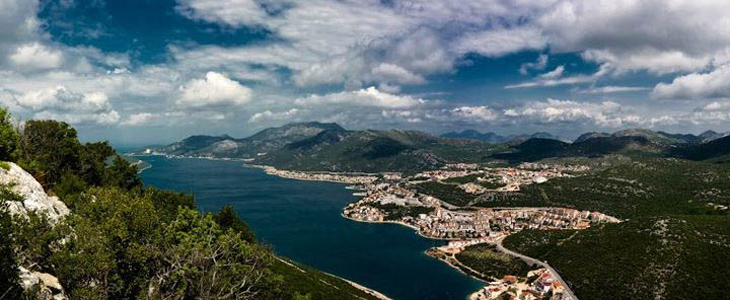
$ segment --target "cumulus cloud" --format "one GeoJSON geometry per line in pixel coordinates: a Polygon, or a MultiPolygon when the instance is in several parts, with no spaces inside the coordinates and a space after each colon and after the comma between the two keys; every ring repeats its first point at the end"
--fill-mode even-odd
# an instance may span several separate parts
{"type": "Polygon", "coordinates": [[[53,88],[31,91],[20,94],[13,94],[9,91],[6,91],[13,96],[4,101],[13,103],[5,103],[16,110],[32,114],[34,118],[45,119],[54,119],[67,122],[73,124],[79,124],[92,123],[106,125],[118,123],[120,117],[118,113],[114,110],[105,93],[101,92],[96,92],[82,93],[71,91],[62,86],[53,88]]]}
{"type": "Polygon", "coordinates": [[[253,123],[269,120],[282,120],[291,121],[295,116],[301,112],[301,109],[293,108],[288,110],[279,112],[273,112],[269,110],[264,111],[253,114],[249,119],[248,122],[253,123]]]}
{"type": "Polygon", "coordinates": [[[500,29],[468,33],[462,36],[455,44],[457,51],[461,53],[476,53],[491,57],[495,57],[524,50],[530,50],[543,49],[547,44],[547,40],[538,28],[523,26],[521,27],[500,29]]]}
{"type": "Polygon", "coordinates": [[[730,63],[719,67],[707,73],[693,73],[675,78],[671,83],[660,83],[655,86],[652,92],[652,97],[660,99],[685,99],[708,98],[717,98],[730,97],[730,63]]]}
{"type": "Polygon", "coordinates": [[[131,114],[128,118],[120,123],[121,125],[132,126],[137,126],[144,125],[157,118],[160,117],[160,114],[154,113],[134,113],[136,114],[131,114]]]}
{"type": "Polygon", "coordinates": [[[389,81],[404,84],[420,84],[425,82],[424,78],[409,71],[397,65],[387,63],[383,63],[373,68],[372,73],[374,77],[384,81],[389,81]]]}
{"type": "Polygon", "coordinates": [[[462,106],[453,109],[449,112],[455,117],[462,118],[470,120],[483,121],[495,121],[498,117],[498,113],[491,109],[485,106],[462,106]]]}
{"type": "Polygon", "coordinates": [[[630,70],[647,70],[658,73],[699,70],[710,62],[712,57],[730,45],[730,33],[727,29],[730,24],[730,1],[703,1],[681,0],[674,1],[652,0],[632,0],[624,1],[602,0],[592,1],[570,0],[561,0],[538,16],[534,22],[548,37],[550,46],[554,51],[565,52],[578,51],[587,53],[584,58],[601,63],[610,63],[619,69],[630,70]]]}
{"type": "Polygon", "coordinates": [[[345,106],[376,107],[385,108],[404,108],[417,106],[426,103],[426,100],[421,99],[417,99],[407,95],[396,95],[383,92],[374,87],[352,91],[348,91],[323,95],[318,95],[314,94],[307,97],[295,99],[295,103],[299,105],[306,106],[338,105],[345,106]]]}
{"type": "Polygon", "coordinates": [[[528,119],[533,122],[546,124],[553,123],[572,123],[591,122],[598,126],[605,127],[620,127],[629,124],[639,124],[643,122],[642,117],[627,113],[623,110],[620,104],[610,101],[606,101],[598,103],[584,102],[580,102],[568,100],[548,99],[546,101],[529,103],[520,107],[512,108],[504,110],[503,115],[509,118],[515,118],[528,119]]]}
{"type": "Polygon", "coordinates": [[[60,67],[62,60],[62,53],[59,51],[50,49],[40,43],[34,42],[36,43],[27,44],[19,46],[13,54],[9,57],[11,62],[20,67],[36,69],[50,69],[60,67]]]}
{"type": "Polygon", "coordinates": [[[205,79],[193,79],[185,85],[180,87],[180,97],[175,103],[184,107],[198,108],[210,106],[242,105],[250,102],[253,95],[252,90],[229,78],[219,73],[213,72],[207,72],[205,79]]]}

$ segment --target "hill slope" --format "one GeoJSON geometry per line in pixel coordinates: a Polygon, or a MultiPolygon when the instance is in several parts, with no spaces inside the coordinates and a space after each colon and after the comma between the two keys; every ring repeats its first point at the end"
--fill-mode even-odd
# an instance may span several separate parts
{"type": "Polygon", "coordinates": [[[507,237],[504,242],[506,248],[549,262],[562,276],[580,299],[727,299],[727,287],[730,282],[730,216],[659,216],[637,218],[617,224],[611,224],[580,231],[574,235],[547,231],[524,231],[507,237]]]}

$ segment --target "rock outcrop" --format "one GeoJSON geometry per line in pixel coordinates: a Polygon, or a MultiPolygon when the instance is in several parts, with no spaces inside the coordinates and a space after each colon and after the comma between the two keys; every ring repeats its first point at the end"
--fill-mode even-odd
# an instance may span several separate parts
{"type": "Polygon", "coordinates": [[[14,163],[7,163],[10,167],[8,171],[0,167],[0,185],[6,185],[10,187],[10,190],[23,197],[23,201],[7,201],[8,209],[12,214],[21,215],[26,215],[30,211],[46,214],[51,222],[53,223],[70,213],[68,207],[55,196],[48,196],[39,182],[34,177],[14,163]]]}
{"type": "Polygon", "coordinates": [[[19,266],[20,282],[22,287],[26,290],[34,290],[38,298],[42,300],[63,300],[67,299],[62,286],[57,278],[47,273],[34,272],[19,266]]]}
{"type": "MultiPolygon", "coordinates": [[[[22,201],[6,201],[8,211],[13,215],[27,216],[30,211],[46,215],[51,224],[56,223],[70,213],[68,207],[55,196],[50,196],[46,193],[41,185],[34,177],[14,163],[5,163],[10,168],[6,169],[0,166],[0,185],[7,186],[14,193],[22,197],[22,201]]],[[[46,300],[60,300],[67,299],[62,286],[57,278],[50,274],[32,271],[19,266],[20,283],[25,290],[33,290],[39,299],[46,300]]]]}

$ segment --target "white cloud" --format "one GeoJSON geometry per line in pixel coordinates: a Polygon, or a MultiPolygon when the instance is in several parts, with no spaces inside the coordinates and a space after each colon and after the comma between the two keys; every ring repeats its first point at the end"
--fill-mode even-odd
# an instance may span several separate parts
{"type": "Polygon", "coordinates": [[[618,103],[610,101],[606,101],[598,103],[572,101],[568,100],[547,99],[546,101],[540,102],[532,102],[519,107],[507,109],[502,112],[505,117],[545,124],[552,123],[583,123],[590,122],[598,126],[605,127],[620,127],[629,124],[639,124],[643,122],[642,118],[632,114],[626,113],[618,103]]]}
{"type": "Polygon", "coordinates": [[[394,82],[402,84],[421,84],[426,82],[424,78],[409,71],[397,65],[387,63],[383,63],[372,69],[372,73],[374,77],[380,80],[394,82]]]}
{"type": "Polygon", "coordinates": [[[253,123],[269,120],[282,120],[291,121],[295,116],[302,111],[296,108],[293,108],[286,111],[278,112],[273,112],[269,110],[253,114],[249,119],[248,122],[253,123]]]}
{"type": "Polygon", "coordinates": [[[545,79],[554,79],[559,78],[562,76],[565,69],[563,65],[561,65],[557,67],[552,71],[539,75],[540,78],[545,79]]]}
{"type": "Polygon", "coordinates": [[[258,25],[262,25],[268,17],[266,13],[256,1],[252,0],[226,0],[222,1],[218,0],[178,0],[177,11],[188,18],[196,20],[203,20],[209,22],[221,22],[230,26],[236,27],[258,25]]]}
{"type": "Polygon", "coordinates": [[[453,116],[460,118],[476,121],[494,121],[499,117],[498,113],[491,109],[485,106],[462,106],[453,109],[450,111],[453,116]]]}
{"type": "Polygon", "coordinates": [[[82,124],[91,123],[103,125],[108,125],[117,123],[120,117],[118,113],[114,110],[105,93],[99,92],[80,93],[71,91],[62,86],[53,88],[31,91],[21,94],[12,94],[12,102],[9,106],[18,111],[32,114],[33,117],[39,119],[53,119],[67,122],[71,124],[82,124]]]}
{"type": "Polygon", "coordinates": [[[652,92],[652,97],[660,99],[686,99],[709,98],[715,98],[730,97],[730,63],[719,67],[707,73],[693,73],[677,77],[670,83],[660,83],[655,86],[652,92]]]}
{"type": "Polygon", "coordinates": [[[368,88],[355,91],[348,91],[323,95],[313,95],[303,98],[299,98],[295,100],[296,104],[304,106],[339,105],[346,106],[376,107],[385,108],[404,108],[418,106],[427,102],[422,99],[417,99],[407,95],[395,95],[382,92],[373,86],[368,88]]]}
{"type": "Polygon", "coordinates": [[[547,54],[540,54],[535,62],[525,63],[522,64],[519,70],[520,74],[525,75],[527,75],[529,70],[536,70],[540,71],[545,69],[546,68],[549,57],[547,54]]]}
{"type": "Polygon", "coordinates": [[[468,33],[462,36],[455,42],[455,47],[459,53],[470,53],[468,52],[478,53],[490,57],[495,57],[524,50],[537,50],[542,49],[547,45],[547,41],[538,28],[522,26],[521,27],[500,29],[468,33]]]}
{"type": "Polygon", "coordinates": [[[10,61],[19,67],[37,69],[50,69],[59,67],[62,62],[62,53],[59,51],[50,49],[43,45],[37,42],[19,46],[13,54],[9,56],[10,61]]]}
{"type": "Polygon", "coordinates": [[[131,115],[130,115],[127,120],[123,121],[120,123],[121,125],[132,126],[137,126],[144,125],[155,119],[159,118],[161,114],[153,113],[136,113],[131,115]]]}
{"type": "Polygon", "coordinates": [[[622,1],[608,0],[585,1],[579,0],[562,0],[539,15],[534,22],[548,38],[551,49],[558,52],[586,51],[586,58],[600,63],[610,63],[620,70],[647,70],[658,73],[699,70],[709,62],[712,57],[730,45],[730,1],[662,0],[626,0],[622,1]]]}
{"type": "Polygon", "coordinates": [[[219,73],[213,72],[207,72],[205,79],[193,79],[185,85],[180,87],[180,97],[175,103],[184,107],[200,108],[210,106],[243,105],[251,101],[253,94],[251,89],[236,82],[219,73]]]}
{"type": "Polygon", "coordinates": [[[619,86],[607,85],[609,86],[592,87],[588,89],[583,90],[579,90],[578,93],[587,94],[596,94],[615,93],[632,92],[645,91],[651,89],[647,87],[631,86],[619,86]]]}
{"type": "Polygon", "coordinates": [[[538,87],[547,87],[563,85],[570,85],[586,83],[592,83],[609,73],[613,69],[607,64],[599,66],[599,70],[592,74],[588,75],[578,75],[558,78],[563,72],[563,68],[559,67],[555,70],[546,74],[541,75],[549,75],[545,77],[539,75],[537,80],[536,80],[515,84],[505,86],[506,89],[538,87]]]}

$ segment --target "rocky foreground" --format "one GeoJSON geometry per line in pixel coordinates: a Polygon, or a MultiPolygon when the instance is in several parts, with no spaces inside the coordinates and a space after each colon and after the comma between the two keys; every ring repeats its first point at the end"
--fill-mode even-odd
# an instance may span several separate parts
{"type": "MultiPolygon", "coordinates": [[[[69,208],[56,197],[47,195],[39,182],[31,175],[20,167],[13,163],[3,163],[3,167],[0,170],[0,186],[8,187],[11,191],[21,197],[23,201],[9,201],[5,202],[9,212],[13,215],[27,218],[29,212],[33,212],[46,215],[52,224],[57,223],[70,213],[69,208]]],[[[38,293],[40,299],[52,299],[57,300],[68,299],[58,279],[50,274],[32,271],[32,266],[19,266],[19,270],[22,287],[27,290],[35,288],[38,293]]]]}

